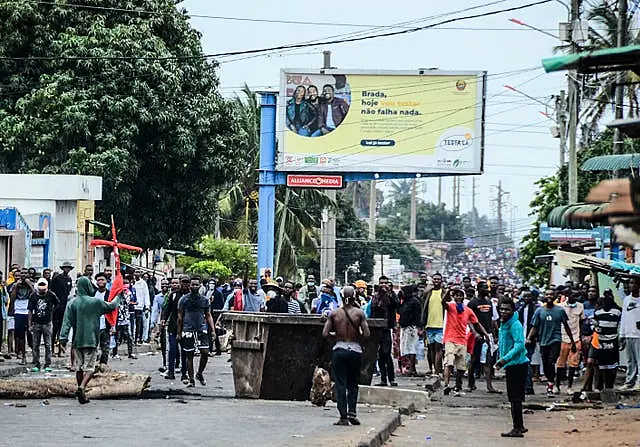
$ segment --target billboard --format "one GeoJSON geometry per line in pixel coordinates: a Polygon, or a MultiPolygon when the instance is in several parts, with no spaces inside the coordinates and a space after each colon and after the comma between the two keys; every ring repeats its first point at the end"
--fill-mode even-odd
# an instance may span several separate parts
{"type": "Polygon", "coordinates": [[[435,70],[424,70],[407,72],[385,71],[368,72],[343,70],[282,70],[279,107],[279,152],[276,170],[290,172],[317,172],[322,173],[349,172],[451,174],[481,174],[483,166],[485,88],[486,72],[446,72],[435,70]]]}

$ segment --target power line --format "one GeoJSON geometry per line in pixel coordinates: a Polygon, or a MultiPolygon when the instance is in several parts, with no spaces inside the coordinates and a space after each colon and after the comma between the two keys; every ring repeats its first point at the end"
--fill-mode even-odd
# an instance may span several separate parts
{"type": "Polygon", "coordinates": [[[380,38],[389,37],[413,33],[446,24],[451,23],[496,15],[507,12],[517,11],[552,2],[554,0],[540,0],[538,1],[514,7],[508,8],[444,20],[436,23],[397,31],[392,31],[384,33],[319,42],[281,45],[272,47],[207,54],[191,56],[163,56],[159,57],[147,56],[36,56],[14,57],[2,56],[0,59],[5,60],[184,60],[221,57],[262,53],[271,51],[301,48],[357,42],[380,38]]]}

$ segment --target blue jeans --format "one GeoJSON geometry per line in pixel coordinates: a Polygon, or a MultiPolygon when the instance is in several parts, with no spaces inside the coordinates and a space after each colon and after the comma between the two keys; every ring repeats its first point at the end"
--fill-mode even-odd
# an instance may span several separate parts
{"type": "Polygon", "coordinates": [[[531,361],[533,353],[535,350],[535,344],[534,344],[530,346],[524,345],[526,346],[527,356],[529,362],[527,370],[527,374],[525,390],[528,392],[533,392],[534,389],[533,386],[532,374],[531,361]]]}
{"type": "Polygon", "coordinates": [[[358,396],[358,382],[360,374],[361,354],[347,349],[334,349],[333,352],[331,365],[335,386],[337,405],[341,419],[356,416],[356,408],[358,396]]]}
{"type": "Polygon", "coordinates": [[[178,353],[178,348],[177,335],[169,333],[168,339],[169,343],[168,364],[168,372],[170,375],[174,374],[176,361],[178,353]]]}
{"type": "Polygon", "coordinates": [[[302,127],[296,131],[298,135],[307,137],[311,136],[311,133],[309,129],[302,127]]]}
{"type": "Polygon", "coordinates": [[[136,334],[137,324],[136,319],[135,312],[130,312],[129,316],[130,330],[130,335],[132,339],[132,342],[136,343],[136,334]]]}

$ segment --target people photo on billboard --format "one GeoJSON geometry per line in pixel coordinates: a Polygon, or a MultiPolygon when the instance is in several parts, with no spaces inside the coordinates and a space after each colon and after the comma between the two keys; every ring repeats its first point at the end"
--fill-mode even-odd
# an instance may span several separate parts
{"type": "Polygon", "coordinates": [[[305,75],[298,80],[297,85],[287,86],[286,125],[289,130],[303,137],[321,137],[328,134],[340,126],[349,111],[351,100],[351,90],[345,75],[305,75]]]}

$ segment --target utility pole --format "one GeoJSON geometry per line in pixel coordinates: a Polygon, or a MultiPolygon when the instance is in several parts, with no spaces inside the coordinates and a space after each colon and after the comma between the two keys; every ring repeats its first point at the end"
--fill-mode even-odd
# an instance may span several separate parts
{"type": "MultiPolygon", "coordinates": [[[[618,0],[617,44],[617,47],[623,47],[626,43],[627,17],[628,4],[627,0],[618,0]]],[[[624,86],[622,85],[624,81],[624,74],[621,70],[616,76],[615,97],[615,119],[622,119],[624,116],[623,110],[624,102],[624,86]]],[[[613,146],[613,154],[621,154],[623,151],[623,137],[618,126],[614,129],[613,146]]],[[[619,170],[614,173],[614,177],[619,177],[619,170]]]]}
{"type": "MultiPolygon", "coordinates": [[[[566,144],[567,130],[566,111],[567,109],[566,94],[565,90],[561,90],[560,95],[556,97],[556,119],[559,130],[560,147],[559,150],[559,167],[562,168],[565,164],[566,144]]],[[[558,182],[560,204],[564,204],[564,194],[560,182],[558,182]]]]}
{"type": "Polygon", "coordinates": [[[376,207],[377,203],[376,190],[376,181],[374,180],[370,182],[369,215],[369,240],[376,240],[376,207]]]}
{"type": "MultiPolygon", "coordinates": [[[[321,234],[320,273],[322,278],[335,278],[336,248],[336,220],[335,211],[331,208],[324,208],[322,213],[321,234]]],[[[331,51],[323,51],[323,64],[325,69],[331,68],[331,51]]],[[[325,192],[327,198],[334,202],[336,201],[336,191],[332,189],[325,192]]]]}
{"type": "Polygon", "coordinates": [[[501,181],[500,180],[496,188],[497,188],[497,195],[495,200],[497,211],[497,223],[496,248],[499,248],[501,244],[501,236],[503,232],[504,223],[503,216],[503,208],[505,205],[504,196],[509,194],[509,192],[504,191],[502,187],[501,181]]]}
{"type": "Polygon", "coordinates": [[[437,195],[438,200],[437,202],[439,207],[442,203],[442,177],[438,177],[438,197],[437,195]]]}
{"type": "MultiPolygon", "coordinates": [[[[569,186],[568,195],[569,203],[576,203],[578,199],[577,170],[577,128],[579,104],[578,97],[577,70],[571,70],[568,74],[569,132],[569,157],[568,174],[569,186]]],[[[570,25],[571,53],[577,53],[578,48],[575,41],[573,32],[579,23],[580,15],[580,6],[581,0],[571,0],[570,25]]]]}
{"type": "Polygon", "coordinates": [[[473,177],[472,180],[472,213],[474,213],[475,215],[476,209],[476,198],[477,194],[476,189],[476,177],[473,177]]]}
{"type": "Polygon", "coordinates": [[[453,176],[452,179],[453,186],[452,197],[452,211],[454,211],[455,213],[456,208],[457,186],[457,176],[453,176]]]}
{"type": "Polygon", "coordinates": [[[460,211],[461,203],[460,205],[461,188],[461,184],[462,178],[459,176],[457,176],[457,187],[456,206],[456,210],[455,210],[457,215],[460,215],[460,211]]]}
{"type": "Polygon", "coordinates": [[[416,201],[417,199],[417,180],[415,177],[412,182],[411,198],[410,219],[409,239],[413,241],[416,239],[417,211],[417,205],[416,201]]]}

